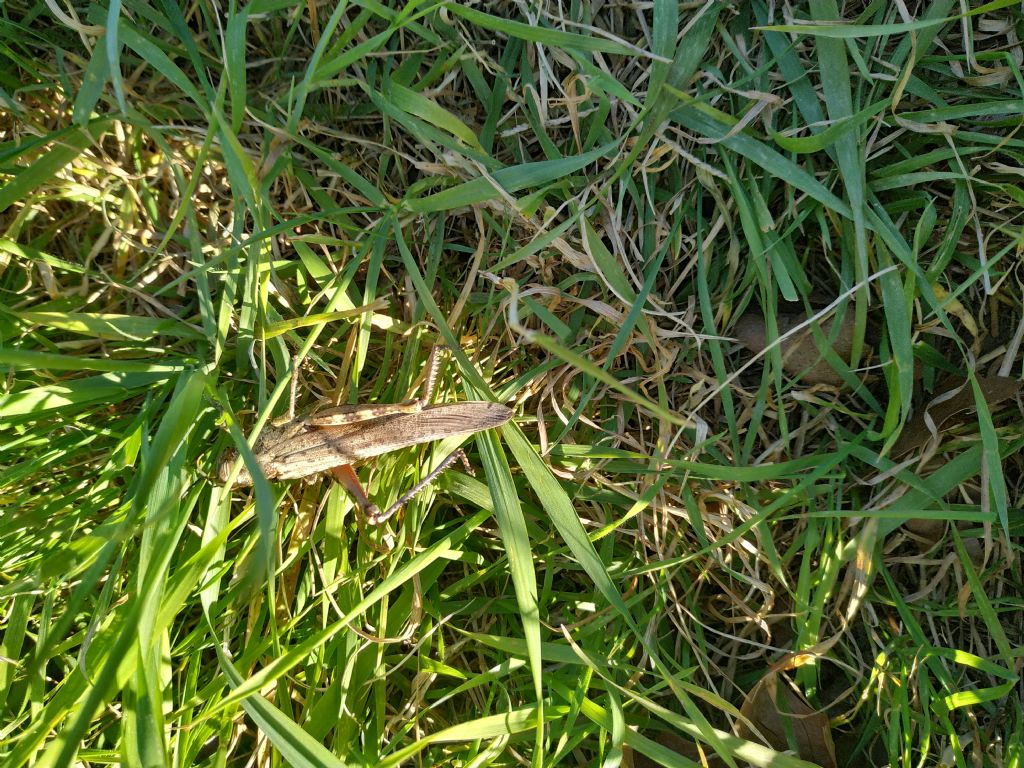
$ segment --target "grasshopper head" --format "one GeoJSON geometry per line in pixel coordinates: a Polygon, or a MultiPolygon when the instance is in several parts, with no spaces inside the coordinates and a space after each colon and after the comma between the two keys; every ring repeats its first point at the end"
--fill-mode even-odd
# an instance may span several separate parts
{"type": "MultiPolygon", "coordinates": [[[[231,450],[224,454],[218,466],[218,477],[222,485],[226,484],[230,476],[232,469],[237,460],[238,456],[237,451],[231,450]]],[[[233,485],[241,487],[252,485],[252,478],[247,468],[243,465],[234,481],[233,485]]]]}

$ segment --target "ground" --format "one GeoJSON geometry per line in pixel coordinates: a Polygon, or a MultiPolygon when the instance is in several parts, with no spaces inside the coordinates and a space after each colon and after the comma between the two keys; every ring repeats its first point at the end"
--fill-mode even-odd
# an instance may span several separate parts
{"type": "Polygon", "coordinates": [[[498,765],[1019,766],[1022,753],[1024,425],[1021,409],[1024,20],[1019,3],[650,2],[234,3],[120,1],[112,4],[9,2],[0,7],[0,180],[0,751],[4,765],[498,765]],[[461,445],[476,477],[457,464],[382,526],[369,525],[343,487],[326,476],[225,488],[217,467],[240,452],[250,469],[263,426],[287,414],[294,379],[299,419],[341,405],[399,403],[417,395],[434,344],[450,347],[434,401],[495,400],[516,411],[508,425],[386,453],[356,471],[382,509],[461,445]]]}

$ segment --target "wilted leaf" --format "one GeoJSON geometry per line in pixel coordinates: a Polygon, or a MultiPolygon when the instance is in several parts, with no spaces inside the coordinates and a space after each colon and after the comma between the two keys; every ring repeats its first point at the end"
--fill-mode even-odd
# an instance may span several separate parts
{"type": "Polygon", "coordinates": [[[952,296],[939,283],[933,283],[932,288],[935,296],[943,305],[943,309],[947,314],[951,314],[958,318],[971,335],[973,340],[971,346],[972,352],[976,355],[980,354],[981,337],[975,319],[959,300],[952,296]]]}
{"type": "Polygon", "coordinates": [[[930,545],[938,541],[946,531],[947,521],[943,520],[926,518],[914,518],[907,521],[904,525],[909,531],[922,539],[930,545]]]}
{"type": "MultiPolygon", "coordinates": [[[[809,384],[842,385],[843,379],[823,357],[816,344],[812,330],[808,328],[784,339],[779,345],[784,369],[791,374],[799,375],[802,381],[809,384]]],[[[744,347],[757,354],[763,353],[770,343],[764,318],[760,313],[747,312],[738,319],[734,328],[734,335],[744,347]]],[[[841,359],[849,360],[854,334],[854,321],[852,315],[847,314],[833,333],[834,318],[821,322],[821,333],[832,342],[832,348],[841,359]]],[[[808,319],[805,315],[790,313],[780,313],[777,317],[778,330],[781,337],[808,319]]]]}
{"type": "MultiPolygon", "coordinates": [[[[834,745],[828,718],[825,714],[816,711],[774,671],[770,671],[748,694],[741,708],[741,714],[754,726],[770,747],[778,751],[792,750],[802,759],[816,763],[824,768],[837,768],[834,745]]],[[[744,721],[740,721],[737,728],[738,735],[746,739],[763,743],[761,738],[752,732],[744,721]]]]}
{"type": "MultiPolygon", "coordinates": [[[[939,391],[932,399],[932,404],[918,410],[917,414],[904,428],[892,451],[893,458],[923,447],[932,435],[925,414],[930,418],[937,433],[949,429],[962,421],[962,416],[977,407],[972,387],[966,379],[948,380],[939,387],[939,391]]],[[[1022,383],[1016,379],[1005,377],[979,377],[977,381],[984,400],[990,410],[1003,401],[1013,398],[1020,391],[1022,383]]]]}

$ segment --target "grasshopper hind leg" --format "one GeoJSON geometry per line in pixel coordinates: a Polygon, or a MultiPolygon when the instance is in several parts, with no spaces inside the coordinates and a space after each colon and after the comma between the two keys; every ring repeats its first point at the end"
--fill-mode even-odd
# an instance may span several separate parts
{"type": "Polygon", "coordinates": [[[368,524],[379,525],[387,521],[411,500],[434,482],[438,476],[448,469],[457,461],[461,460],[468,474],[475,474],[464,451],[459,449],[448,456],[430,473],[402,495],[394,504],[382,511],[378,505],[370,501],[352,466],[348,464],[338,466],[331,470],[332,476],[340,482],[354,498],[368,524]]]}
{"type": "Polygon", "coordinates": [[[373,525],[377,525],[386,521],[403,507],[417,495],[434,482],[438,476],[451,467],[457,460],[461,460],[468,474],[474,475],[473,470],[465,453],[462,449],[458,449],[443,460],[436,468],[404,494],[393,504],[387,509],[382,512],[373,504],[374,510],[367,513],[367,522],[373,525]]]}

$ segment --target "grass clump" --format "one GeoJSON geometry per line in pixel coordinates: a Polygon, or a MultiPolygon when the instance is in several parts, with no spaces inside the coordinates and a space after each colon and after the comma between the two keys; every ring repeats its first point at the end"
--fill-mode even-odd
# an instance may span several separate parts
{"type": "MultiPolygon", "coordinates": [[[[1020,700],[1022,472],[1020,247],[1024,24],[1018,3],[961,4],[689,3],[176,3],[125,0],[78,7],[29,2],[4,4],[0,131],[0,499],[0,754],[5,765],[653,764],[687,766],[1019,765],[1024,741],[1020,700]],[[250,494],[215,483],[218,459],[287,411],[290,377],[299,377],[300,410],[410,398],[435,340],[455,350],[437,399],[495,399],[517,408],[516,422],[465,443],[478,477],[452,470],[384,527],[367,527],[336,483],[256,483],[250,494]]],[[[457,446],[445,441],[389,454],[358,472],[377,503],[389,504],[457,446]]]]}

